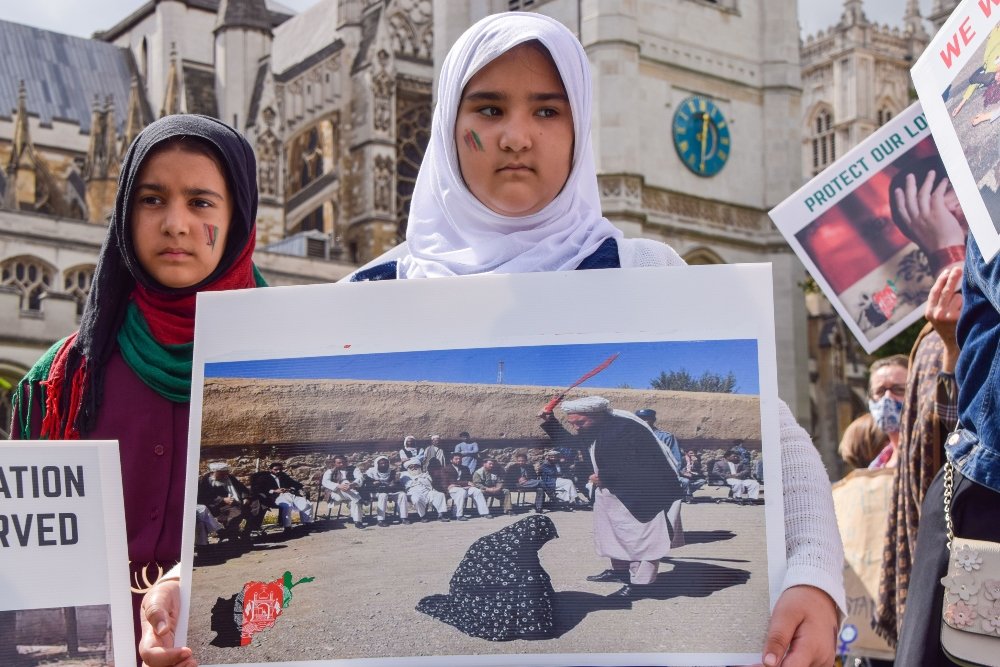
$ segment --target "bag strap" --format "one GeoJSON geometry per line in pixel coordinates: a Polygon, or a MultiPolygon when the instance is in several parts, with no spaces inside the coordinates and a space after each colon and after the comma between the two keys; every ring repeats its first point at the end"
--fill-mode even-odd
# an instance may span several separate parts
{"type": "Polygon", "coordinates": [[[947,540],[946,545],[946,549],[950,554],[954,535],[954,528],[950,510],[953,497],[954,477],[954,467],[950,460],[945,464],[944,471],[944,487],[943,491],[944,513],[947,540]]]}

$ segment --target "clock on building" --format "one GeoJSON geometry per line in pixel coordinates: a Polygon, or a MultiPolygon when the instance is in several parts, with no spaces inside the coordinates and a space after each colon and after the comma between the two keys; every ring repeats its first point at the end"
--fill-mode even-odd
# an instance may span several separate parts
{"type": "Polygon", "coordinates": [[[679,106],[674,114],[672,130],[674,146],[682,162],[694,173],[700,176],[709,177],[718,173],[726,163],[730,154],[731,140],[727,122],[718,107],[711,101],[699,96],[693,96],[684,100],[679,106]]]}

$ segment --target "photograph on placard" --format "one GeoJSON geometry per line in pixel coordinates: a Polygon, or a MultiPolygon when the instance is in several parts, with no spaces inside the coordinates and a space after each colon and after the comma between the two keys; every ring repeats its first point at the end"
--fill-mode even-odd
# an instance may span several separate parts
{"type": "Polygon", "coordinates": [[[990,260],[1000,247],[1000,154],[995,150],[1000,135],[1000,124],[995,122],[1000,116],[1000,8],[995,1],[966,0],[958,5],[925,50],[912,69],[913,82],[958,197],[969,221],[969,227],[985,259],[990,260]]]}
{"type": "MultiPolygon", "coordinates": [[[[773,340],[764,320],[769,306],[751,312],[735,266],[723,269],[734,280],[720,282],[701,266],[681,299],[697,301],[729,284],[719,309],[690,315],[682,324],[628,309],[619,301],[598,298],[587,312],[556,299],[541,320],[531,310],[539,293],[563,294],[595,276],[497,276],[484,280],[396,283],[325,290],[285,288],[284,310],[264,324],[256,314],[268,310],[246,294],[216,300],[196,356],[194,412],[199,441],[192,446],[193,553],[186,639],[204,665],[324,662],[375,658],[391,665],[419,656],[450,664],[491,664],[504,655],[537,654],[552,664],[573,665],[598,655],[605,665],[634,665],[634,654],[656,654],[663,664],[721,664],[752,660],[759,650],[783,561],[782,492],[775,448],[773,340]],[[455,318],[454,304],[463,304],[463,327],[403,338],[384,335],[375,321],[330,325],[359,289],[377,289],[394,316],[405,320],[421,309],[438,322],[455,318]],[[234,348],[218,346],[233,326],[253,333],[234,348]],[[705,631],[736,607],[738,619],[724,634],[705,631]],[[288,327],[285,341],[269,332],[275,320],[288,327]],[[726,315],[743,311],[744,321],[734,326],[726,315]],[[756,335],[726,337],[725,330],[756,335]]],[[[637,276],[620,276],[641,294],[652,288],[637,276]]]]}
{"type": "Polygon", "coordinates": [[[106,605],[0,611],[0,664],[13,666],[24,665],[44,665],[48,667],[111,667],[115,665],[110,607],[106,605]]]}
{"type": "Polygon", "coordinates": [[[196,547],[191,640],[211,646],[198,654],[203,662],[224,663],[264,658],[279,642],[284,659],[311,660],[315,649],[304,633],[319,633],[327,650],[342,659],[519,652],[530,644],[532,652],[596,652],[611,639],[600,627],[619,622],[632,637],[631,651],[656,653],[669,647],[670,639],[651,635],[653,618],[632,609],[677,616],[678,631],[693,637],[706,616],[722,614],[734,595],[761,616],[725,637],[707,636],[687,642],[693,650],[738,653],[754,650],[768,610],[756,341],[734,340],[462,349],[303,359],[270,359],[205,365],[199,500],[217,524],[196,547]],[[615,553],[614,535],[600,538],[600,528],[628,520],[602,509],[602,491],[591,482],[595,471],[608,484],[620,479],[614,513],[629,508],[648,573],[645,582],[615,597],[631,581],[626,569],[613,573],[591,543],[604,538],[603,553],[615,553]],[[582,388],[573,390],[547,420],[537,416],[562,387],[610,358],[611,363],[582,388]],[[294,608],[293,614],[313,621],[269,635],[264,630],[294,608]],[[352,603],[354,613],[328,610],[329,590],[352,603]],[[691,597],[699,597],[700,614],[682,614],[691,597]],[[396,639],[390,646],[377,641],[390,628],[396,639]]]}
{"type": "Polygon", "coordinates": [[[1000,154],[997,150],[997,143],[1000,138],[1000,124],[993,124],[1000,116],[1000,25],[997,25],[961,69],[954,80],[942,94],[968,165],[994,228],[1000,233],[1000,154]]]}

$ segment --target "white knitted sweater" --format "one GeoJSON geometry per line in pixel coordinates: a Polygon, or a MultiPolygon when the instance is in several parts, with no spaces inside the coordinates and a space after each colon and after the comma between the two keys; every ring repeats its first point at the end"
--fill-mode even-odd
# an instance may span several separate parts
{"type": "MultiPolygon", "coordinates": [[[[804,583],[825,591],[837,605],[842,615],[847,615],[843,579],[843,549],[837,525],[829,481],[819,455],[808,434],[797,422],[784,401],[779,401],[780,441],[783,488],[787,566],[781,590],[804,583]]],[[[671,247],[663,243],[646,239],[624,239],[618,242],[621,266],[625,268],[681,266],[686,263],[671,247]]]]}

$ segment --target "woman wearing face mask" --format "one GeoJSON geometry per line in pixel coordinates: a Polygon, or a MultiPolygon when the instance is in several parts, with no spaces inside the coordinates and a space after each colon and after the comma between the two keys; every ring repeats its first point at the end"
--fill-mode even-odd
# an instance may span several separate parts
{"type": "Polygon", "coordinates": [[[900,435],[900,423],[906,386],[908,367],[908,358],[904,355],[894,355],[875,361],[870,368],[869,397],[869,410],[875,423],[888,437],[889,443],[869,465],[869,469],[891,468],[896,466],[898,455],[898,447],[900,435]]]}

